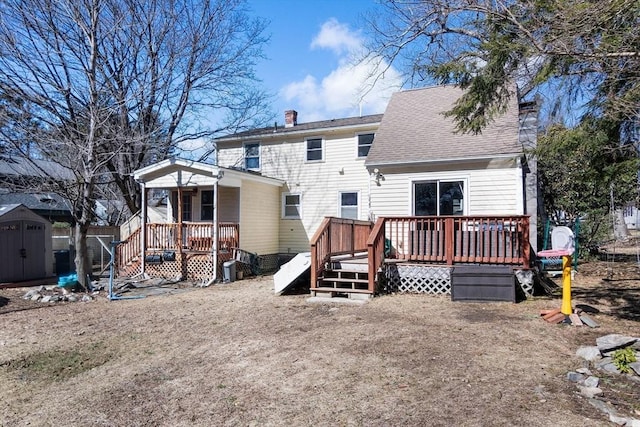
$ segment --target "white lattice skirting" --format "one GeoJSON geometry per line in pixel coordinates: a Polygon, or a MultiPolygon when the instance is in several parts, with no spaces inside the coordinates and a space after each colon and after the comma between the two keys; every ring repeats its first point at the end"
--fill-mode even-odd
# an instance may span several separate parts
{"type": "Polygon", "coordinates": [[[443,294],[451,294],[451,267],[428,266],[417,264],[387,264],[385,267],[385,274],[386,282],[385,291],[389,292],[412,293],[443,294]]]}

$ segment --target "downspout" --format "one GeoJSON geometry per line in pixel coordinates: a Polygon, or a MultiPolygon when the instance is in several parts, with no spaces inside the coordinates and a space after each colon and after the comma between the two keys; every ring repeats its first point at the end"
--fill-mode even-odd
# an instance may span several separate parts
{"type": "Polygon", "coordinates": [[[373,178],[373,173],[369,173],[368,186],[368,219],[369,221],[373,221],[373,215],[371,207],[371,188],[372,190],[371,182],[373,178]]]}
{"type": "Polygon", "coordinates": [[[145,276],[146,258],[146,236],[147,214],[147,196],[146,187],[144,181],[140,181],[141,191],[141,229],[140,233],[141,245],[141,274],[143,278],[145,276]]]}

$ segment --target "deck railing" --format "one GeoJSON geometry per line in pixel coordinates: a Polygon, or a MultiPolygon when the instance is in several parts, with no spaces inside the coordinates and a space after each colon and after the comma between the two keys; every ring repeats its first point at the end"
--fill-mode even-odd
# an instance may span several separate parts
{"type": "Polygon", "coordinates": [[[374,293],[377,275],[386,259],[453,265],[457,263],[509,265],[529,267],[530,257],[529,234],[529,216],[447,216],[445,217],[380,217],[374,225],[365,221],[356,221],[337,218],[325,218],[323,222],[311,241],[311,290],[317,288],[319,279],[323,276],[326,266],[332,256],[352,254],[366,251],[368,260],[368,291],[374,293]]]}
{"type": "Polygon", "coordinates": [[[325,267],[331,256],[342,255],[354,255],[359,252],[363,253],[367,251],[367,241],[373,225],[370,221],[364,221],[331,217],[327,217],[323,221],[319,228],[311,239],[311,257],[312,261],[311,276],[311,289],[317,288],[318,278],[322,277],[325,267]]]}
{"type": "Polygon", "coordinates": [[[448,216],[446,217],[390,217],[380,218],[384,225],[376,229],[379,238],[384,234],[387,257],[407,261],[417,261],[452,265],[456,263],[472,263],[510,265],[518,265],[528,268],[530,259],[529,232],[529,216],[448,216]]]}
{"type": "MultiPolygon", "coordinates": [[[[182,229],[178,223],[151,223],[146,225],[146,249],[153,251],[176,251],[181,250],[197,252],[207,252],[212,250],[212,239],[213,223],[182,223],[182,229]]],[[[126,242],[118,246],[118,265],[125,265],[141,255],[140,229],[136,229],[128,238],[126,242]]],[[[225,250],[239,246],[239,224],[223,222],[218,224],[218,250],[225,250]]]]}

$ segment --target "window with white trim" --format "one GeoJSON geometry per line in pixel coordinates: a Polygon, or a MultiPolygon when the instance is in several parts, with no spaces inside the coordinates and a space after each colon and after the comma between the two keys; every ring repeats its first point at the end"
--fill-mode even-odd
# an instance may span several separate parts
{"type": "Polygon", "coordinates": [[[452,180],[433,180],[431,181],[419,181],[413,183],[414,203],[413,208],[415,216],[464,215],[465,182],[452,180]]]}
{"type": "Polygon", "coordinates": [[[284,193],[282,199],[282,217],[286,219],[299,219],[301,210],[301,195],[292,193],[284,193]]]}
{"type": "Polygon", "coordinates": [[[311,138],[306,140],[306,162],[314,162],[323,160],[323,138],[311,138]]]}
{"type": "Polygon", "coordinates": [[[358,219],[359,206],[358,199],[358,192],[339,192],[339,215],[341,218],[354,219],[358,219]]]}
{"type": "Polygon", "coordinates": [[[357,134],[358,138],[357,157],[359,158],[363,158],[367,156],[373,142],[374,138],[374,134],[372,132],[367,134],[357,134]]]}
{"type": "Polygon", "coordinates": [[[244,168],[248,170],[260,170],[260,142],[252,142],[243,144],[244,156],[244,168]]]}

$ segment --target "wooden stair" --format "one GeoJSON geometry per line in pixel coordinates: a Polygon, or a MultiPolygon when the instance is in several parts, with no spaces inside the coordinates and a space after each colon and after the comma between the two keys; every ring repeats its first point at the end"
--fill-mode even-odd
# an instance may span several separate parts
{"type": "Polygon", "coordinates": [[[368,287],[368,271],[367,258],[362,256],[348,257],[334,257],[328,262],[323,274],[319,276],[316,285],[312,290],[316,295],[333,297],[342,296],[361,298],[372,294],[368,287]]]}

